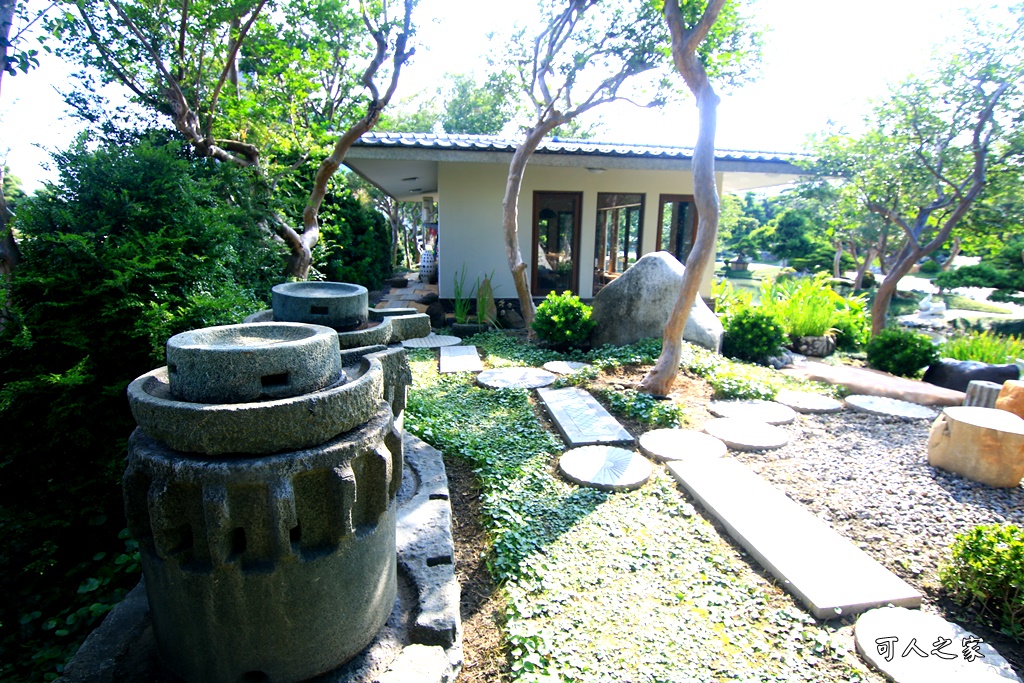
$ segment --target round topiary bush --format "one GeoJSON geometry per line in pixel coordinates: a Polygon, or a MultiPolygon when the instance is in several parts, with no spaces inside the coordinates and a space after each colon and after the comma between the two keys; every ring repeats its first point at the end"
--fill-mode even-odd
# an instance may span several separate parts
{"type": "Polygon", "coordinates": [[[776,355],[787,339],[783,326],[774,315],[755,308],[744,308],[728,318],[724,323],[724,331],[722,351],[724,355],[746,361],[763,364],[770,356],[776,355]]]}
{"type": "Polygon", "coordinates": [[[935,274],[940,272],[941,268],[939,263],[933,259],[929,259],[921,264],[918,271],[923,274],[935,274]]]}
{"type": "Polygon", "coordinates": [[[871,338],[866,347],[867,360],[872,367],[896,375],[907,377],[914,377],[924,368],[940,359],[937,348],[930,338],[923,334],[898,328],[886,328],[871,338]]]}
{"type": "Polygon", "coordinates": [[[1012,524],[979,525],[955,537],[949,562],[940,566],[940,579],[943,586],[953,598],[962,604],[975,603],[983,613],[993,616],[1004,632],[1018,639],[1024,638],[1024,530],[1012,524]]]}
{"type": "Polygon", "coordinates": [[[596,323],[591,318],[592,308],[581,301],[577,295],[565,290],[561,295],[554,292],[549,293],[545,300],[538,306],[535,318],[531,326],[540,339],[556,347],[579,347],[586,344],[596,323]]]}

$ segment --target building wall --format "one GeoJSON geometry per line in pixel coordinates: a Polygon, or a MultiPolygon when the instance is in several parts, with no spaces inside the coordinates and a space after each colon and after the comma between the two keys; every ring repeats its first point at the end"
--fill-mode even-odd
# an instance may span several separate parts
{"type": "MultiPolygon", "coordinates": [[[[508,264],[503,232],[501,228],[503,198],[508,169],[506,164],[440,162],[438,170],[439,244],[439,295],[443,298],[454,297],[454,281],[465,266],[465,290],[467,294],[473,283],[493,272],[492,282],[496,298],[515,298],[516,294],[508,264]]],[[[529,164],[525,175],[519,201],[519,244],[523,260],[532,268],[530,249],[532,238],[533,197],[534,191],[583,192],[579,260],[579,290],[583,298],[590,298],[592,288],[598,193],[639,193],[644,195],[644,207],[641,252],[647,253],[656,249],[659,194],[693,194],[692,173],[680,171],[652,171],[608,169],[598,173],[582,168],[545,166],[529,164]]],[[[710,268],[702,280],[701,295],[709,298],[713,273],[710,268]]],[[[721,189],[722,177],[719,173],[718,184],[721,189]]]]}

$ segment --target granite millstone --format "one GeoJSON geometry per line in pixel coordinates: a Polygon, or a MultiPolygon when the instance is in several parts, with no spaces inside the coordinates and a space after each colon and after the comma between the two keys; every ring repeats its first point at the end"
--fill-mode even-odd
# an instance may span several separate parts
{"type": "Polygon", "coordinates": [[[718,417],[729,418],[735,418],[747,421],[760,422],[775,425],[792,423],[796,417],[796,412],[791,408],[776,402],[760,400],[731,400],[727,401],[711,401],[708,407],[710,412],[718,417]]]}
{"type": "Polygon", "coordinates": [[[363,423],[374,414],[384,391],[384,372],[380,360],[366,359],[361,366],[362,374],[351,382],[337,384],[317,392],[279,400],[232,404],[201,404],[178,401],[170,393],[166,367],[154,370],[136,379],[128,387],[129,404],[136,422],[147,434],[176,450],[210,455],[243,457],[248,454],[264,454],[310,447],[324,442],[363,423]]]}
{"type": "Polygon", "coordinates": [[[728,450],[727,446],[722,440],[708,434],[693,430],[675,429],[670,428],[653,430],[640,436],[639,445],[644,454],[662,461],[674,461],[695,458],[716,458],[724,456],[728,450]]]}
{"type": "Polygon", "coordinates": [[[389,343],[397,343],[407,340],[426,337],[431,334],[431,321],[428,315],[414,311],[412,314],[391,317],[392,329],[392,336],[389,343]]]}
{"type": "Polygon", "coordinates": [[[272,287],[272,307],[276,320],[326,325],[340,331],[354,329],[366,322],[368,313],[368,291],[364,286],[346,283],[305,281],[283,283],[272,287]]]}
{"type": "Polygon", "coordinates": [[[583,486],[612,491],[637,489],[647,482],[653,472],[652,464],[644,457],[632,451],[612,446],[595,445],[581,447],[569,450],[559,458],[558,465],[560,471],[568,480],[583,486]]]}
{"type": "Polygon", "coordinates": [[[901,607],[884,607],[867,611],[858,618],[854,628],[855,643],[858,654],[873,667],[897,683],[931,683],[939,681],[946,683],[1021,683],[1009,664],[993,647],[965,629],[938,616],[901,607]]]}
{"type": "Polygon", "coordinates": [[[930,408],[906,401],[884,397],[863,395],[849,395],[844,400],[846,405],[853,410],[879,415],[901,417],[912,419],[934,419],[938,414],[930,408]]]}
{"type": "Polygon", "coordinates": [[[320,390],[338,381],[341,369],[337,333],[329,327],[294,323],[261,323],[218,326],[184,332],[171,337],[166,344],[168,376],[171,393],[181,400],[198,403],[243,403],[266,399],[286,398],[320,390]]]}
{"type": "Polygon", "coordinates": [[[769,450],[780,448],[788,443],[789,437],[787,433],[779,427],[754,421],[731,418],[717,418],[708,421],[704,428],[707,433],[721,440],[730,448],[741,451],[760,450],[769,450]]]}
{"type": "Polygon", "coordinates": [[[393,319],[385,318],[379,322],[367,326],[360,329],[337,332],[339,347],[343,350],[380,344],[389,344],[393,333],[393,319]]]}

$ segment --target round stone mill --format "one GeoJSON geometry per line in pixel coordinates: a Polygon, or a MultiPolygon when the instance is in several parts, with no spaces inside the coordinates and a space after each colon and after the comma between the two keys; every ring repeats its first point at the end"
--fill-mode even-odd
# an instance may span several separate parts
{"type": "Polygon", "coordinates": [[[361,356],[358,366],[342,369],[336,330],[327,327],[294,323],[259,323],[208,328],[176,335],[167,342],[167,366],[141,376],[128,387],[129,402],[138,425],[130,440],[124,492],[129,529],[138,541],[153,625],[163,664],[173,675],[190,682],[233,683],[301,681],[336,668],[360,652],[373,639],[392,611],[396,595],[395,502],[402,472],[402,445],[391,407],[385,400],[385,371],[379,356],[361,356]]]}

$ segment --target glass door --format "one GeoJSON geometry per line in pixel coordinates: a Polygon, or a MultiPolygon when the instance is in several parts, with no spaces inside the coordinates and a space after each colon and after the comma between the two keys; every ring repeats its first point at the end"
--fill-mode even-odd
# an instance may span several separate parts
{"type": "Polygon", "coordinates": [[[697,212],[692,196],[684,195],[660,195],[659,204],[658,236],[657,243],[659,250],[667,251],[675,256],[680,262],[684,264],[693,246],[697,228],[697,212]]]}
{"type": "Polygon", "coordinates": [[[597,222],[595,234],[595,258],[593,295],[596,295],[601,288],[620,275],[639,258],[642,235],[644,195],[635,193],[599,193],[597,201],[597,222]]]}
{"type": "Polygon", "coordinates": [[[580,219],[582,200],[582,192],[535,192],[533,206],[533,262],[531,287],[535,296],[545,296],[552,291],[559,292],[569,290],[578,294],[578,254],[580,234],[580,219]]]}

